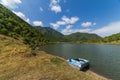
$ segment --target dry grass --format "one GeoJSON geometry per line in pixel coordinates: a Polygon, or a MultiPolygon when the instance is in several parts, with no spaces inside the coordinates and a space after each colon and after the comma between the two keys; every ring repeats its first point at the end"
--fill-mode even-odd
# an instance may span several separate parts
{"type": "Polygon", "coordinates": [[[114,41],[107,43],[110,44],[116,44],[120,45],[120,40],[116,41],[114,41]]]}
{"type": "Polygon", "coordinates": [[[100,77],[100,78],[93,77],[95,76],[93,75],[89,75],[93,73],[88,73],[82,72],[70,67],[66,62],[65,60],[59,57],[54,56],[46,54],[45,52],[41,51],[39,51],[37,56],[29,57],[25,57],[24,55],[29,53],[31,52],[29,48],[25,45],[22,43],[11,38],[0,35],[0,80],[106,80],[100,77]]]}
{"type": "Polygon", "coordinates": [[[14,56],[17,55],[18,57],[19,53],[21,55],[22,54],[29,53],[30,52],[30,48],[29,50],[28,46],[25,45],[21,42],[16,40],[9,37],[8,37],[1,35],[0,36],[0,55],[5,57],[6,55],[6,57],[10,56],[14,56]]]}

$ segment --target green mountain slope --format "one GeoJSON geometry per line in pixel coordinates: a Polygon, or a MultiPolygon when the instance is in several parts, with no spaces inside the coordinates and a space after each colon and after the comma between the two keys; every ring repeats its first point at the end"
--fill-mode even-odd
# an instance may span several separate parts
{"type": "Polygon", "coordinates": [[[57,31],[49,27],[44,27],[36,26],[35,28],[41,32],[46,38],[47,36],[47,39],[51,42],[66,42],[68,40],[64,38],[64,35],[57,31]]]}
{"type": "Polygon", "coordinates": [[[87,41],[91,42],[95,42],[99,39],[101,39],[101,37],[95,34],[81,33],[79,33],[79,32],[68,35],[64,35],[57,31],[49,27],[44,27],[36,26],[38,27],[34,27],[41,32],[45,37],[47,37],[48,40],[50,40],[50,42],[74,42],[78,41],[83,42],[89,42],[87,41]]]}
{"type": "Polygon", "coordinates": [[[103,38],[102,41],[105,42],[109,43],[110,42],[114,42],[118,43],[119,42],[120,44],[119,40],[120,42],[120,33],[116,33],[118,34],[114,34],[110,36],[103,38]]]}
{"type": "Polygon", "coordinates": [[[101,39],[101,37],[95,34],[83,33],[78,32],[76,33],[75,33],[68,35],[64,36],[71,41],[76,42],[76,41],[85,42],[93,42],[99,40],[97,39],[101,39]]]}
{"type": "Polygon", "coordinates": [[[43,35],[38,31],[30,25],[17,16],[11,11],[6,8],[2,5],[0,3],[0,34],[2,34],[12,37],[16,39],[20,39],[24,41],[23,42],[26,44],[29,44],[32,49],[34,49],[38,46],[39,46],[45,42],[47,41],[43,35]]]}

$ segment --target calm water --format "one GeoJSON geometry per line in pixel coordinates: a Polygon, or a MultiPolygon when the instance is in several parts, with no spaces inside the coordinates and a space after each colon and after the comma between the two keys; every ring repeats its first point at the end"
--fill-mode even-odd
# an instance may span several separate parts
{"type": "Polygon", "coordinates": [[[110,78],[114,80],[120,80],[120,45],[99,45],[93,44],[95,45],[89,44],[50,44],[52,45],[47,45],[42,48],[42,49],[51,54],[63,57],[67,59],[68,58],[77,58],[79,57],[84,58],[90,60],[91,64],[91,70],[102,75],[110,78]]]}

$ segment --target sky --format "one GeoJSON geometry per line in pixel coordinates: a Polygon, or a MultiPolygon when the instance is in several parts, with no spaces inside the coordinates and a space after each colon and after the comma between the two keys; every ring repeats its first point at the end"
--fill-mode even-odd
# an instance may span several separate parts
{"type": "Polygon", "coordinates": [[[94,33],[99,35],[102,37],[111,36],[109,35],[115,34],[120,32],[120,0],[0,0],[0,3],[7,7],[8,8],[14,13],[30,24],[34,26],[37,26],[50,27],[66,35],[77,32],[90,33],[94,33]]]}

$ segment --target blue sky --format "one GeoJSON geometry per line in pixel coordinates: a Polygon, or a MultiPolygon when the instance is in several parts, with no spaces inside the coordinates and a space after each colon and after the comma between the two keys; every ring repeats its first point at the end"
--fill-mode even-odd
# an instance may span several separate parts
{"type": "Polygon", "coordinates": [[[120,31],[120,0],[0,0],[0,3],[7,7],[17,15],[30,24],[34,26],[39,26],[50,27],[66,35],[77,32],[84,32],[91,33],[95,33],[103,37],[108,36],[112,34],[119,33],[120,31]]]}

